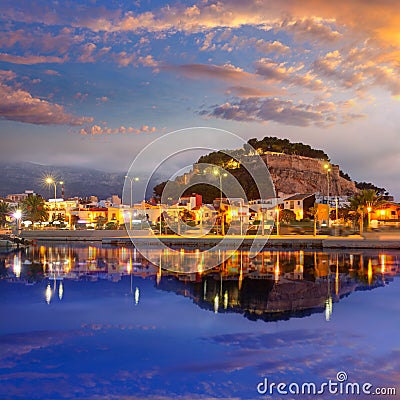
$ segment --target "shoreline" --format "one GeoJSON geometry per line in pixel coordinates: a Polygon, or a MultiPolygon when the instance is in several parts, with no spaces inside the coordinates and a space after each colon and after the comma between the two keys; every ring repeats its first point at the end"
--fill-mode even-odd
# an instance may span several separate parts
{"type": "MultiPolygon", "coordinates": [[[[356,235],[344,237],[340,237],[321,235],[317,236],[307,235],[290,235],[270,236],[264,247],[295,248],[340,249],[400,249],[400,233],[394,232],[390,233],[366,233],[362,236],[356,235]]],[[[107,245],[126,246],[133,246],[132,241],[125,230],[116,231],[112,230],[108,231],[104,230],[83,231],[54,230],[48,231],[22,231],[21,237],[30,240],[64,242],[100,242],[107,245]]],[[[218,235],[208,235],[204,237],[185,237],[174,235],[162,235],[161,237],[149,235],[147,231],[135,231],[133,236],[135,241],[139,243],[150,247],[157,246],[159,239],[168,247],[178,246],[192,248],[210,248],[215,246],[220,242],[223,237],[218,235]]],[[[261,241],[265,241],[265,238],[261,238],[255,235],[250,235],[244,236],[238,235],[224,236],[225,246],[227,249],[232,248],[249,249],[254,242],[261,241]]]]}

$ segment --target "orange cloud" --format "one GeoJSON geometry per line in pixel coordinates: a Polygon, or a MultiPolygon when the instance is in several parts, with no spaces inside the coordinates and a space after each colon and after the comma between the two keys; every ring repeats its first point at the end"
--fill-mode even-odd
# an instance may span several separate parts
{"type": "MultiPolygon", "coordinates": [[[[360,32],[379,39],[388,43],[400,44],[400,10],[392,0],[383,0],[378,2],[359,0],[338,0],[334,2],[322,2],[318,0],[288,0],[284,2],[278,2],[271,0],[252,0],[244,2],[235,0],[212,3],[202,1],[197,4],[186,7],[182,5],[174,5],[153,11],[137,14],[130,11],[118,18],[108,19],[105,23],[104,16],[98,19],[104,23],[91,23],[89,27],[107,31],[147,31],[151,32],[166,31],[174,32],[179,31],[197,32],[224,27],[236,28],[246,25],[252,25],[267,28],[274,28],[279,27],[287,30],[298,36],[309,37],[317,37],[327,41],[335,40],[343,34],[329,26],[331,24],[360,32]]],[[[82,19],[79,23],[84,24],[86,20],[82,19]]]]}
{"type": "Polygon", "coordinates": [[[264,90],[258,88],[247,86],[232,86],[227,89],[226,94],[229,95],[242,98],[259,97],[266,97],[275,96],[283,93],[283,90],[278,89],[264,90]]]}

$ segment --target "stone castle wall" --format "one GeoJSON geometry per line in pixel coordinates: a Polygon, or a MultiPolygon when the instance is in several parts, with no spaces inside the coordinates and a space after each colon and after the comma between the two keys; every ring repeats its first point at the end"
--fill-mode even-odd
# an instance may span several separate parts
{"type": "MultiPolygon", "coordinates": [[[[290,193],[318,193],[326,195],[328,190],[327,177],[326,169],[323,168],[326,161],[302,156],[282,154],[278,153],[266,153],[261,156],[266,163],[271,174],[277,192],[290,193]]],[[[329,174],[330,186],[330,195],[353,195],[358,191],[354,183],[343,178],[339,174],[339,165],[330,164],[331,170],[329,174]]]]}

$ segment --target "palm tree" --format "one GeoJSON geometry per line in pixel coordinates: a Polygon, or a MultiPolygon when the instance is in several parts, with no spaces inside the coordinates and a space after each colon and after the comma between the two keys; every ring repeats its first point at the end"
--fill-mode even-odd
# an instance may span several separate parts
{"type": "Polygon", "coordinates": [[[0,227],[6,226],[5,225],[7,221],[7,217],[10,215],[11,211],[11,210],[8,203],[2,201],[1,203],[0,201],[0,227]]]}
{"type": "Polygon", "coordinates": [[[98,229],[102,229],[107,222],[107,218],[106,218],[103,216],[98,216],[96,219],[96,228],[98,229]]]}
{"type": "Polygon", "coordinates": [[[48,220],[48,213],[45,201],[41,196],[37,195],[32,195],[34,196],[29,196],[23,200],[22,205],[23,214],[26,220],[29,220],[33,222],[40,222],[48,220]]]}
{"type": "Polygon", "coordinates": [[[350,204],[349,208],[359,217],[360,235],[363,233],[364,225],[364,221],[365,215],[370,214],[373,210],[381,207],[385,202],[382,197],[382,195],[378,195],[376,191],[372,189],[364,189],[359,193],[353,196],[350,200],[350,204]]]}

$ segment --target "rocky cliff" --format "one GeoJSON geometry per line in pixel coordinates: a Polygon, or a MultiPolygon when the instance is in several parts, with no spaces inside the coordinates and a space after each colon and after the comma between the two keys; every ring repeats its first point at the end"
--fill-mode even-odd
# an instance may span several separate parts
{"type": "MultiPolygon", "coordinates": [[[[281,192],[286,194],[299,193],[318,193],[326,195],[328,190],[328,179],[326,169],[323,168],[326,161],[307,157],[277,153],[266,153],[261,155],[269,170],[277,192],[281,192]]],[[[352,195],[358,192],[354,182],[346,180],[339,175],[339,165],[330,164],[329,180],[330,184],[329,195],[352,195]]]]}

